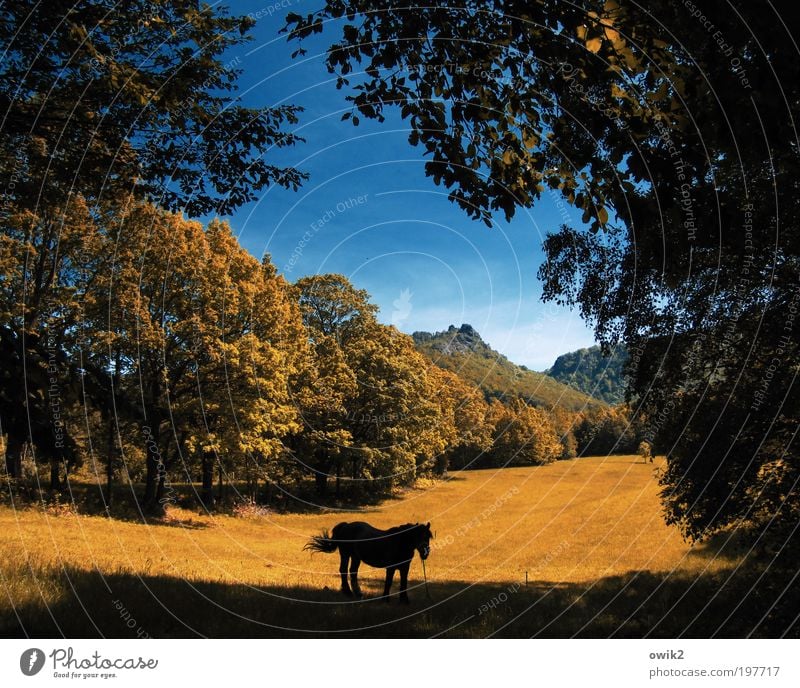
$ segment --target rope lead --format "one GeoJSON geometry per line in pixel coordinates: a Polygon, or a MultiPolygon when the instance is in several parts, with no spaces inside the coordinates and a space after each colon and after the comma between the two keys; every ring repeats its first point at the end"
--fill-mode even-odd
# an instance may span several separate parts
{"type": "Polygon", "coordinates": [[[425,584],[426,596],[428,599],[432,599],[429,591],[427,577],[425,559],[421,559],[422,563],[424,579],[425,584]]]}

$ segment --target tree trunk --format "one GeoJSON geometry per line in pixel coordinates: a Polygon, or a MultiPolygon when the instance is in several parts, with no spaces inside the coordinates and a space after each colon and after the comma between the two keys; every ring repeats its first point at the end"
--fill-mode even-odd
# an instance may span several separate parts
{"type": "Polygon", "coordinates": [[[328,474],[325,472],[317,470],[315,473],[315,480],[316,484],[317,492],[319,496],[325,496],[327,493],[328,474]]]}
{"type": "Polygon", "coordinates": [[[160,449],[160,415],[155,407],[150,408],[146,418],[150,424],[143,427],[143,432],[146,454],[146,465],[145,488],[143,500],[143,506],[146,511],[158,515],[164,513],[157,501],[161,474],[164,470],[164,465],[160,449]]]}
{"type": "Polygon", "coordinates": [[[166,496],[166,470],[164,465],[162,464],[158,477],[158,481],[156,495],[156,500],[159,506],[162,510],[166,510],[166,505],[172,501],[171,497],[166,496]]]}
{"type": "Polygon", "coordinates": [[[218,501],[223,502],[223,468],[220,460],[218,468],[218,501]]]}
{"type": "Polygon", "coordinates": [[[273,501],[273,484],[270,479],[265,480],[265,484],[266,504],[271,506],[273,501]]]}
{"type": "Polygon", "coordinates": [[[160,455],[157,449],[156,441],[152,436],[148,436],[146,443],[146,465],[145,488],[143,502],[145,506],[150,506],[155,501],[157,485],[158,467],[160,460],[160,455]]]}
{"type": "Polygon", "coordinates": [[[107,461],[106,470],[106,507],[110,508],[112,504],[116,448],[116,439],[115,435],[116,429],[115,423],[116,413],[116,391],[119,387],[120,377],[121,354],[117,349],[115,356],[115,366],[113,376],[109,375],[110,388],[109,392],[108,427],[107,461]]]}
{"type": "Polygon", "coordinates": [[[248,496],[252,500],[256,500],[257,484],[257,479],[255,475],[255,468],[251,465],[248,456],[245,459],[245,476],[248,496]]]}
{"type": "Polygon", "coordinates": [[[22,458],[24,446],[24,442],[20,441],[16,436],[8,433],[5,455],[6,470],[9,477],[13,479],[17,479],[21,478],[22,466],[22,458]]]}
{"type": "Polygon", "coordinates": [[[106,494],[105,496],[106,508],[112,507],[112,496],[114,472],[115,440],[115,430],[113,418],[109,416],[108,423],[107,450],[106,475],[106,494]]]}
{"type": "Polygon", "coordinates": [[[61,462],[58,457],[52,457],[50,460],[50,491],[57,491],[61,489],[60,472],[60,466],[61,462]]]}
{"type": "Polygon", "coordinates": [[[331,463],[325,450],[317,449],[314,454],[316,459],[316,468],[313,469],[315,473],[315,479],[317,492],[319,496],[323,496],[327,495],[328,479],[331,467],[331,463]]]}
{"type": "Polygon", "coordinates": [[[204,451],[202,457],[202,481],[201,500],[204,507],[208,510],[214,509],[215,500],[213,490],[213,482],[214,460],[215,456],[213,451],[204,451]]]}

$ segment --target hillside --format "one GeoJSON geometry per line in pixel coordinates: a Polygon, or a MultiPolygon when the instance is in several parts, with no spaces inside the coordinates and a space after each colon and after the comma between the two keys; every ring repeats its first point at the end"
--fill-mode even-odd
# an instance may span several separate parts
{"type": "Polygon", "coordinates": [[[552,367],[544,372],[545,374],[560,382],[595,398],[603,400],[610,404],[616,404],[624,401],[624,366],[627,359],[627,353],[624,347],[618,346],[613,348],[609,357],[603,357],[600,346],[593,346],[559,356],[552,367]]]}
{"type": "Polygon", "coordinates": [[[480,335],[471,325],[463,324],[459,329],[451,325],[448,330],[436,333],[416,332],[412,335],[418,349],[438,366],[453,371],[466,380],[482,389],[487,398],[506,399],[517,396],[522,397],[535,406],[551,409],[558,407],[570,410],[579,410],[588,406],[596,406],[604,403],[557,381],[551,377],[514,364],[483,341],[480,335]]]}

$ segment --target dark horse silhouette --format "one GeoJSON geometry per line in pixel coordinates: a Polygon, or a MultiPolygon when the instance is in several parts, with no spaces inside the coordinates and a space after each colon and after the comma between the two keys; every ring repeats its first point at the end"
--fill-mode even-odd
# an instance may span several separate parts
{"type": "Polygon", "coordinates": [[[335,526],[330,534],[325,529],[319,536],[313,536],[303,549],[316,552],[333,553],[338,549],[340,554],[341,589],[344,594],[361,599],[362,595],[357,578],[359,565],[363,562],[372,567],[387,569],[383,596],[387,602],[395,571],[400,571],[400,601],[408,604],[407,584],[409,568],[414,555],[414,550],[418,551],[422,560],[426,560],[430,552],[430,541],[433,537],[430,528],[430,524],[407,524],[384,530],[378,529],[365,522],[343,522],[335,526]],[[348,561],[349,565],[350,585],[348,585],[348,561]]]}

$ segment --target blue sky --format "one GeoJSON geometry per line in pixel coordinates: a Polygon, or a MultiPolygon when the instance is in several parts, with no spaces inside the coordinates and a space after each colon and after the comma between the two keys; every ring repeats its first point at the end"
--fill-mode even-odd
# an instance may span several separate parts
{"type": "Polygon", "coordinates": [[[271,189],[228,219],[243,245],[256,256],[268,251],[279,270],[291,281],[308,274],[335,272],[346,275],[357,287],[366,289],[380,308],[380,319],[406,332],[444,330],[451,324],[471,323],[490,345],[516,362],[537,370],[548,368],[559,354],[593,344],[593,335],[576,313],[541,302],[536,272],[542,260],[541,239],[563,222],[579,223],[574,211],[546,195],[533,211],[520,210],[510,224],[499,215],[493,228],[472,220],[447,200],[447,191],[425,176],[422,150],[408,145],[408,129],[396,111],[389,111],[383,124],[362,119],[358,128],[340,117],[350,109],[324,66],[322,53],[335,34],[329,33],[306,44],[307,56],[291,59],[293,48],[278,32],[288,11],[309,12],[315,7],[303,2],[266,3],[262,1],[242,0],[229,3],[232,13],[261,13],[253,33],[256,40],[226,56],[242,69],[241,96],[246,105],[269,107],[288,102],[305,107],[295,131],[307,141],[289,150],[271,151],[266,155],[275,164],[293,165],[311,175],[299,192],[271,189]]]}

